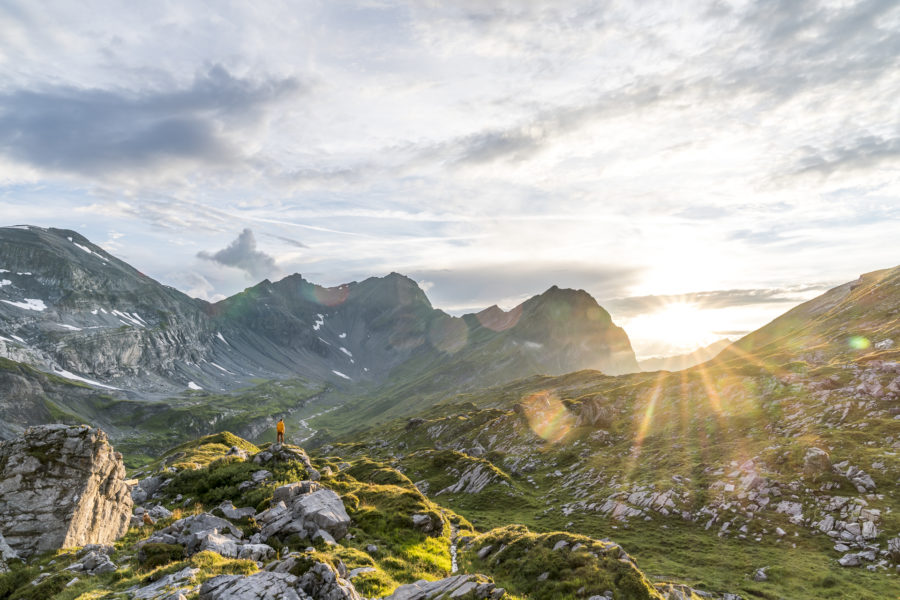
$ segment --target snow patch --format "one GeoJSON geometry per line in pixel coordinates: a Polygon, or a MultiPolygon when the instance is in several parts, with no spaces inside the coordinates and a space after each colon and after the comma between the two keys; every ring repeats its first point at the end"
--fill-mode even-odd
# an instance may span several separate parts
{"type": "Polygon", "coordinates": [[[235,375],[236,374],[232,372],[217,364],[213,362],[210,362],[211,365],[226,373],[233,375],[235,375]]]}
{"type": "Polygon", "coordinates": [[[145,320],[142,319],[139,314],[135,313],[126,313],[128,314],[141,323],[145,326],[149,326],[148,325],[145,320]]]}
{"type": "Polygon", "coordinates": [[[87,384],[106,389],[118,390],[121,388],[118,388],[100,383],[96,381],[77,375],[66,370],[53,370],[54,374],[63,377],[67,379],[79,381],[87,384]]]}
{"type": "Polygon", "coordinates": [[[32,274],[32,272],[17,272],[16,275],[23,276],[31,276],[32,274]]]}
{"type": "Polygon", "coordinates": [[[345,332],[338,335],[340,336],[337,336],[341,339],[345,339],[347,337],[347,333],[345,332]]]}
{"type": "Polygon", "coordinates": [[[73,241],[72,238],[68,238],[73,244],[87,253],[96,256],[105,262],[108,262],[108,259],[100,254],[92,250],[88,247],[73,241]]]}
{"type": "Polygon", "coordinates": [[[216,335],[217,338],[223,342],[227,344],[229,343],[227,341],[220,332],[217,332],[216,335]]]}
{"type": "Polygon", "coordinates": [[[351,378],[345,374],[336,370],[332,370],[332,371],[334,374],[347,380],[351,380],[351,378]]]}
{"type": "Polygon", "coordinates": [[[317,336],[317,340],[318,339],[327,345],[332,345],[332,344],[319,336],[317,336]]]}
{"type": "Polygon", "coordinates": [[[97,315],[99,311],[97,310],[99,309],[95,309],[90,311],[92,315],[97,315]]]}
{"type": "Polygon", "coordinates": [[[532,349],[539,349],[543,348],[543,344],[531,341],[525,341],[524,343],[525,347],[532,349]]]}
{"type": "Polygon", "coordinates": [[[347,349],[343,347],[340,347],[340,350],[348,356],[351,357],[353,356],[351,352],[347,349]]]}
{"type": "Polygon", "coordinates": [[[0,269],[0,273],[9,273],[10,271],[6,269],[0,269]]]}
{"type": "Polygon", "coordinates": [[[26,298],[21,302],[17,302],[6,300],[1,300],[3,302],[25,310],[39,311],[44,311],[47,307],[43,301],[39,299],[34,299],[26,298]]]}
{"type": "Polygon", "coordinates": [[[81,328],[74,326],[66,324],[65,324],[60,323],[56,324],[64,328],[74,331],[81,331],[81,328]]]}
{"type": "Polygon", "coordinates": [[[117,310],[113,310],[112,313],[113,314],[120,318],[120,321],[127,325],[134,325],[138,327],[145,328],[146,324],[131,315],[117,310]]]}
{"type": "Polygon", "coordinates": [[[21,343],[25,344],[26,343],[24,339],[18,336],[11,334],[10,334],[13,339],[20,342],[21,343]]]}
{"type": "Polygon", "coordinates": [[[313,328],[316,332],[317,331],[324,325],[324,315],[320,314],[317,314],[318,319],[314,322],[313,328]]]}
{"type": "Polygon", "coordinates": [[[11,280],[5,279],[0,279],[0,287],[1,287],[12,284],[11,280]]]}
{"type": "Polygon", "coordinates": [[[204,388],[202,388],[198,385],[192,381],[189,381],[187,385],[189,389],[196,390],[201,390],[204,388]]]}

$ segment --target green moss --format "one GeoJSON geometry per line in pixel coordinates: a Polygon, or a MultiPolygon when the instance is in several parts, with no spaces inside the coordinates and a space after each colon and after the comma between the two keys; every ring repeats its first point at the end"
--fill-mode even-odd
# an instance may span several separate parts
{"type": "Polygon", "coordinates": [[[488,573],[503,587],[536,600],[567,600],[582,596],[601,595],[607,590],[613,590],[616,598],[640,600],[658,599],[662,598],[645,576],[631,562],[621,559],[626,556],[617,545],[597,541],[587,537],[560,532],[541,534],[532,533],[525,526],[508,526],[482,535],[474,540],[472,549],[463,551],[460,558],[465,571],[488,573]],[[491,549],[484,559],[477,558],[478,551],[490,545],[491,549]],[[569,543],[563,549],[552,550],[560,540],[569,543]],[[578,544],[582,546],[577,550],[572,549],[578,544]]]}
{"type": "Polygon", "coordinates": [[[151,543],[143,546],[139,554],[142,569],[147,571],[155,569],[160,566],[166,565],[176,561],[180,561],[184,555],[184,549],[181,545],[160,543],[151,543]]]}

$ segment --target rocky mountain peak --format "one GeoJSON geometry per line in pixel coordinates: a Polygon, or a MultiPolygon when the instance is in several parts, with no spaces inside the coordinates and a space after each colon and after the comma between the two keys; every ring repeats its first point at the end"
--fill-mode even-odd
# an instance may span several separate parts
{"type": "Polygon", "coordinates": [[[523,304],[523,312],[536,318],[552,321],[581,320],[602,325],[611,325],[612,321],[608,312],[600,306],[594,298],[587,291],[567,288],[560,288],[554,285],[543,293],[533,297],[523,304]]]}

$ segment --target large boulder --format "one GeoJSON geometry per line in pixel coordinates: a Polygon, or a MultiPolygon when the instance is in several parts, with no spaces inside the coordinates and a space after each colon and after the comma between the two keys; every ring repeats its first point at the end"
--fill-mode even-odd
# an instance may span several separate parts
{"type": "Polygon", "coordinates": [[[261,571],[249,576],[231,575],[221,575],[208,580],[201,586],[199,596],[200,600],[266,600],[270,599],[285,600],[306,600],[307,596],[300,596],[296,591],[297,577],[286,573],[276,573],[261,571]]]}
{"type": "Polygon", "coordinates": [[[486,580],[483,576],[475,575],[458,575],[435,581],[421,580],[411,584],[399,586],[392,595],[383,600],[433,600],[463,597],[481,600],[498,600],[504,596],[505,590],[486,580]]]}
{"type": "Polygon", "coordinates": [[[245,540],[241,531],[228,521],[208,513],[199,513],[176,521],[169,526],[156,532],[136,545],[140,549],[149,544],[175,544],[183,546],[188,556],[208,550],[229,558],[245,558],[255,560],[266,560],[275,555],[275,550],[268,545],[249,542],[245,540]]]}
{"type": "MultiPolygon", "coordinates": [[[[315,563],[301,575],[297,576],[277,567],[271,570],[257,572],[249,576],[231,575],[223,575],[210,579],[201,586],[199,596],[201,600],[363,600],[352,584],[344,579],[330,566],[324,563],[315,563]]],[[[295,567],[297,562],[287,561],[284,566],[295,567]]]]}
{"type": "Polygon", "coordinates": [[[125,468],[120,454],[114,451],[103,431],[85,426],[45,425],[27,429],[21,438],[0,443],[0,532],[9,544],[23,559],[45,551],[66,547],[109,543],[119,538],[127,531],[133,504],[129,489],[125,482],[125,468]]]}
{"type": "Polygon", "coordinates": [[[330,489],[319,489],[316,484],[309,482],[301,482],[283,486],[275,490],[273,500],[274,506],[256,516],[256,520],[261,527],[261,536],[264,540],[274,536],[285,537],[294,533],[310,539],[321,537],[328,541],[338,540],[345,536],[349,528],[351,521],[339,496],[330,489]]]}

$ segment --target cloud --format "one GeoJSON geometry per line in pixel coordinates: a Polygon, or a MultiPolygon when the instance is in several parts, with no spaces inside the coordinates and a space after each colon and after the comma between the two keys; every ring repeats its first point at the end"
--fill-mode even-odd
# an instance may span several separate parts
{"type": "Polygon", "coordinates": [[[532,157],[563,136],[576,131],[597,120],[610,119],[632,112],[637,112],[663,99],[662,89],[659,85],[647,82],[636,82],[610,93],[604,94],[590,101],[544,108],[515,125],[504,128],[494,128],[474,133],[424,151],[422,157],[448,155],[454,163],[461,165],[485,164],[500,160],[518,162],[532,157]]]}
{"type": "Polygon", "coordinates": [[[42,86],[0,94],[0,153],[18,162],[44,169],[93,176],[151,169],[167,163],[183,161],[212,165],[229,164],[241,156],[241,149],[231,141],[228,130],[256,123],[273,103],[305,90],[305,86],[294,77],[256,81],[237,78],[219,65],[197,74],[189,87],[173,90],[151,90],[87,89],[70,86],[42,86]]]}
{"type": "Polygon", "coordinates": [[[274,234],[266,233],[265,235],[271,238],[279,240],[293,246],[304,249],[309,248],[309,246],[297,240],[283,236],[278,235],[274,234]]]}
{"type": "Polygon", "coordinates": [[[839,170],[861,170],[876,167],[884,163],[897,161],[900,156],[900,137],[890,137],[874,135],[863,135],[842,143],[837,143],[825,149],[805,148],[802,157],[797,160],[792,174],[817,173],[827,176],[839,170]]]}
{"type": "Polygon", "coordinates": [[[276,273],[277,269],[274,258],[263,252],[256,249],[256,242],[255,237],[251,229],[245,228],[234,241],[225,248],[214,253],[202,251],[196,255],[200,258],[212,261],[222,265],[234,267],[243,270],[249,275],[256,278],[266,278],[276,273]]]}
{"type": "MultiPolygon", "coordinates": [[[[770,304],[798,304],[808,299],[808,292],[826,290],[833,285],[810,285],[785,288],[739,289],[704,291],[675,295],[652,295],[610,299],[600,302],[604,307],[618,317],[630,318],[643,314],[652,313],[669,304],[694,304],[703,309],[715,309],[770,304]]],[[[727,334],[719,332],[722,336],[727,334]]]]}

